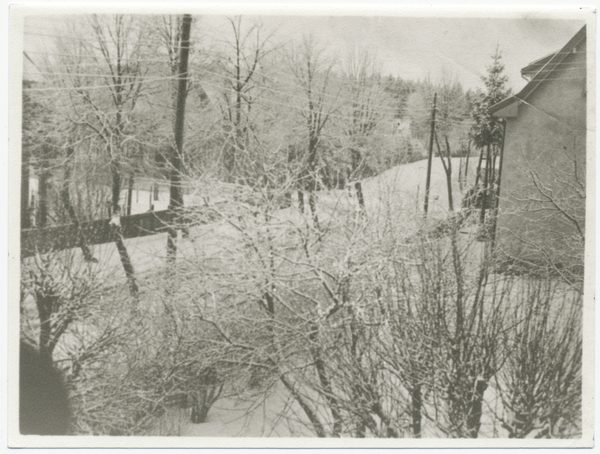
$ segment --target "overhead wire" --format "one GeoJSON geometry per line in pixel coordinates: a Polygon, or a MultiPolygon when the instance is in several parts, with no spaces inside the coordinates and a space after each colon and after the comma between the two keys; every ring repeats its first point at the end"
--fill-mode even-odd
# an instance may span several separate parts
{"type": "MultiPolygon", "coordinates": [[[[309,111],[307,107],[293,104],[276,101],[268,98],[261,98],[256,100],[259,102],[267,102],[267,103],[281,106],[291,108],[295,110],[300,111],[305,113],[309,111]]],[[[354,121],[358,118],[353,116],[336,114],[330,111],[326,116],[350,121],[354,121]]],[[[202,84],[208,85],[234,93],[236,92],[231,88],[226,88],[209,82],[203,81],[202,84]]],[[[423,118],[428,118],[432,110],[423,109],[423,118]]],[[[372,109],[376,112],[378,112],[377,108],[372,109]]],[[[455,122],[455,124],[463,124],[460,122],[455,122]]]]}
{"type": "MultiPolygon", "coordinates": [[[[53,91],[63,89],[73,90],[92,89],[99,89],[124,85],[129,85],[133,82],[124,82],[120,84],[105,84],[94,86],[70,87],[64,87],[26,88],[26,90],[35,91],[53,91]]],[[[279,83],[288,85],[299,90],[305,89],[297,83],[265,73],[259,70],[255,70],[254,74],[262,75],[267,80],[273,80],[279,83]]],[[[40,74],[51,75],[51,76],[63,74],[69,76],[94,77],[115,77],[111,74],[73,73],[60,73],[44,72],[40,71],[40,74]]],[[[292,96],[305,99],[303,95],[297,95],[277,90],[270,86],[261,85],[255,82],[250,85],[256,88],[264,89],[287,97],[292,96]]],[[[218,77],[235,81],[234,77],[208,70],[206,67],[192,65],[192,72],[195,71],[212,74],[218,77]]],[[[137,75],[136,80],[152,81],[173,80],[179,80],[178,75],[157,77],[153,76],[147,76],[137,75]]],[[[347,98],[329,93],[323,93],[323,97],[333,99],[336,101],[346,101],[352,103],[356,102],[356,99],[347,98]]],[[[397,107],[391,107],[383,108],[379,107],[377,112],[382,112],[390,114],[395,114],[399,111],[397,107]]],[[[198,80],[199,85],[207,84],[217,88],[224,89],[224,87],[209,83],[204,80],[198,80]]],[[[156,62],[168,64],[165,60],[136,60],[136,62],[156,62]]],[[[425,108],[419,111],[429,114],[431,109],[425,108]]],[[[281,74],[292,77],[290,74],[282,71],[275,71],[281,74]]],[[[413,107],[410,112],[413,115],[418,112],[413,107]]]]}
{"type": "MultiPolygon", "coordinates": [[[[112,39],[106,39],[102,38],[98,35],[92,38],[86,38],[74,36],[47,34],[32,32],[24,32],[24,36],[32,36],[49,37],[59,39],[63,39],[87,43],[99,45],[99,43],[108,44],[115,46],[119,45],[119,42],[112,39]]],[[[155,39],[149,39],[147,40],[137,39],[134,44],[144,47],[154,46],[162,41],[159,37],[155,39]]],[[[189,49],[193,49],[193,46],[185,47],[179,45],[178,43],[171,47],[175,50],[180,50],[185,48],[189,49]]],[[[95,49],[99,51],[101,49],[95,49]]],[[[92,33],[96,33],[91,31],[90,31],[92,33]]]]}
{"type": "MultiPolygon", "coordinates": [[[[290,96],[307,100],[306,95],[293,94],[288,92],[284,92],[265,85],[258,84],[254,82],[250,85],[253,87],[259,88],[288,97],[290,96]]],[[[361,99],[353,99],[327,94],[328,95],[322,94],[326,97],[330,97],[334,98],[334,101],[347,101],[350,103],[361,103],[361,99]]],[[[231,81],[237,81],[237,78],[233,76],[229,76],[208,70],[204,70],[205,73],[209,73],[231,81]]],[[[399,109],[392,107],[388,107],[383,109],[378,109],[388,112],[395,112],[399,109]]],[[[294,83],[288,85],[301,90],[304,88],[294,83]]],[[[277,78],[273,78],[272,80],[278,81],[286,83],[283,79],[277,78]]],[[[198,83],[202,85],[205,81],[198,81],[198,83]]]]}
{"type": "MultiPolygon", "coordinates": [[[[296,83],[255,70],[255,74],[262,75],[267,79],[274,80],[282,84],[285,84],[300,90],[304,90],[302,86],[296,83]]],[[[75,75],[93,77],[113,77],[113,74],[100,74],[82,73],[78,74],[72,73],[56,73],[39,71],[39,73],[43,75],[45,74],[50,75],[61,74],[69,76],[77,76],[75,75]]],[[[206,73],[210,73],[219,77],[234,80],[236,78],[212,71],[205,68],[192,65],[193,69],[206,73]]],[[[356,102],[356,100],[337,96],[329,93],[325,93],[322,95],[326,98],[332,98],[338,100],[343,100],[351,102],[356,102]]],[[[257,84],[255,81],[250,85],[257,87],[273,91],[276,91],[271,87],[257,84]]],[[[178,80],[178,75],[169,77],[173,80],[178,80]]],[[[143,60],[136,60],[136,63],[145,61],[143,60]]],[[[397,109],[393,108],[387,108],[391,111],[397,109]]],[[[149,77],[147,76],[137,76],[140,77],[149,77]]]]}
{"type": "MultiPolygon", "coordinates": [[[[114,84],[93,85],[74,87],[50,87],[34,88],[28,87],[22,89],[25,91],[29,91],[34,92],[39,91],[43,92],[48,91],[73,91],[95,89],[103,89],[137,84],[140,79],[136,78],[135,80],[131,81],[125,81],[120,83],[114,84]]],[[[178,80],[177,76],[165,76],[163,77],[159,77],[145,78],[146,81],[151,80],[155,81],[164,80],[178,80]]],[[[119,77],[117,76],[100,76],[103,77],[119,77]]]]}
{"type": "MultiPolygon", "coordinates": [[[[129,85],[137,82],[125,82],[120,84],[107,84],[90,86],[72,87],[55,87],[34,89],[32,88],[24,88],[28,91],[76,91],[90,89],[103,89],[116,86],[129,85]]],[[[303,112],[308,112],[307,107],[285,102],[278,101],[263,97],[257,98],[257,102],[266,102],[272,104],[290,108],[303,112]]],[[[415,109],[413,108],[408,116],[414,119],[421,118],[426,119],[430,116],[431,109],[427,108],[421,109],[415,109]]],[[[198,82],[201,86],[206,85],[219,89],[221,92],[236,93],[234,89],[203,80],[198,82]]],[[[369,108],[369,112],[374,112],[378,114],[390,115],[394,116],[399,109],[393,108],[382,109],[378,107],[369,108]]],[[[334,113],[335,109],[328,113],[329,117],[351,121],[355,121],[358,117],[347,115],[342,115],[334,113]]],[[[267,87],[261,87],[271,91],[284,97],[294,96],[308,102],[307,98],[300,95],[294,95],[267,87]]],[[[158,77],[148,79],[153,81],[164,80],[178,80],[176,75],[171,77],[158,77]]],[[[444,123],[449,124],[462,125],[463,123],[459,121],[452,121],[444,120],[444,123]]],[[[108,77],[105,74],[98,77],[108,77]]],[[[104,112],[108,115],[112,112],[104,112]]]]}
{"type": "MultiPolygon", "coordinates": [[[[92,88],[97,89],[120,85],[126,85],[133,82],[125,82],[121,84],[107,84],[84,87],[55,87],[35,89],[36,88],[26,88],[26,90],[37,91],[76,90],[79,90],[92,88]]],[[[296,105],[264,98],[262,98],[258,101],[265,101],[269,103],[292,108],[297,110],[306,112],[306,108],[296,105]]],[[[430,113],[431,109],[419,109],[418,111],[413,108],[409,116],[414,119],[418,119],[420,115],[414,115],[420,112],[424,114],[419,118],[426,119],[430,113]]],[[[224,90],[235,94],[235,89],[224,87],[204,80],[199,82],[200,85],[207,85],[212,86],[220,90],[224,90]]],[[[178,80],[179,76],[167,76],[163,77],[154,77],[146,78],[146,80],[160,81],[167,80],[178,80]]],[[[291,95],[287,92],[284,92],[267,87],[255,85],[258,87],[267,89],[276,94],[287,97],[291,95]]],[[[330,113],[330,117],[338,118],[348,120],[355,120],[357,117],[330,113]]],[[[393,113],[398,112],[396,108],[383,109],[377,108],[373,108],[379,113],[393,113]]],[[[443,120],[444,124],[460,125],[464,125],[464,121],[469,121],[466,119],[462,121],[443,120]]],[[[580,80],[583,78],[547,78],[545,80],[558,80],[573,79],[580,80]]],[[[104,77],[108,77],[111,75],[97,75],[91,74],[93,76],[104,77]]],[[[300,95],[292,95],[302,99],[307,99],[300,95]]],[[[229,78],[218,73],[213,73],[222,77],[229,78]]],[[[438,118],[438,122],[443,121],[438,118]]],[[[68,75],[74,75],[69,72],[68,75]]],[[[54,75],[52,72],[48,74],[54,75]]]]}
{"type": "MultiPolygon", "coordinates": [[[[42,92],[46,91],[102,89],[133,84],[139,81],[155,81],[178,80],[179,76],[152,76],[136,75],[134,81],[126,81],[116,84],[107,84],[72,87],[29,87],[24,90],[42,92]]],[[[41,75],[52,76],[92,77],[113,78],[115,74],[69,73],[40,72],[41,75]]],[[[261,75],[267,79],[291,86],[300,90],[304,87],[296,83],[265,73],[259,70],[255,70],[255,74],[261,75]]],[[[252,87],[268,90],[281,96],[292,96],[305,99],[302,95],[297,95],[275,89],[273,87],[253,83],[252,87]]],[[[224,74],[211,71],[204,67],[197,66],[192,69],[206,73],[210,73],[224,79],[236,80],[232,77],[224,74]]],[[[557,62],[552,64],[552,68],[542,68],[539,73],[546,71],[551,72],[560,65],[567,65],[578,68],[585,67],[584,63],[578,66],[568,62],[557,62]]],[[[356,100],[329,93],[323,93],[324,98],[328,97],[337,101],[357,102],[356,100]]],[[[161,59],[135,59],[136,62],[145,63],[162,63],[169,64],[169,62],[161,59]]],[[[544,81],[561,80],[581,80],[585,77],[565,77],[551,78],[545,77],[544,81]]],[[[375,109],[380,113],[396,113],[398,108],[389,107],[375,109]]],[[[65,36],[49,34],[26,32],[31,35],[61,38],[65,38],[65,36]]],[[[273,100],[260,99],[283,106],[298,109],[294,104],[277,102],[273,100]]],[[[202,80],[198,84],[210,85],[221,90],[228,90],[227,88],[202,80]]],[[[78,37],[66,37],[89,42],[98,42],[99,37],[90,39],[78,37]]],[[[70,54],[65,54],[42,52],[32,52],[41,54],[74,57],[70,54]]],[[[356,119],[353,117],[329,113],[330,116],[346,119],[356,119]]],[[[74,58],[89,58],[98,59],[96,56],[78,55],[74,58]]],[[[570,54],[574,51],[555,52],[553,56],[560,54],[570,54]]],[[[284,74],[288,77],[294,77],[288,72],[280,71],[276,73],[284,74]]],[[[430,109],[423,108],[419,112],[429,113],[430,109]]],[[[83,64],[72,64],[68,67],[77,67],[83,64]]],[[[573,47],[581,50],[582,44],[573,47]]],[[[412,115],[419,113],[411,109],[412,115]]],[[[222,56],[222,53],[211,53],[215,55],[222,56]]],[[[156,40],[152,40],[152,44],[156,44],[156,40]]],[[[182,46],[173,46],[177,49],[182,46]]]]}
{"type": "MultiPolygon", "coordinates": [[[[57,75],[76,76],[103,77],[101,78],[114,77],[112,74],[73,73],[64,73],[40,72],[40,74],[53,76],[57,75]]],[[[305,96],[292,94],[288,92],[283,92],[264,85],[260,85],[252,82],[251,87],[261,88],[283,96],[291,96],[303,99],[307,99],[305,96]]],[[[173,76],[159,78],[157,77],[137,76],[139,80],[179,80],[178,75],[173,76]]],[[[205,68],[200,68],[200,72],[209,73],[218,76],[218,77],[235,81],[234,77],[208,70],[205,68]]],[[[285,83],[302,91],[302,87],[296,84],[288,82],[280,78],[272,78],[270,79],[285,83]]],[[[340,96],[330,95],[336,100],[347,101],[353,103],[357,102],[356,99],[345,98],[340,96]]],[[[378,108],[380,112],[383,110],[387,113],[393,113],[397,112],[397,108],[389,107],[384,109],[378,108]]],[[[51,91],[52,88],[29,88],[26,90],[37,91],[51,91]]],[[[225,88],[207,82],[203,80],[198,81],[199,85],[206,84],[222,89],[225,88]]],[[[86,89],[86,87],[67,87],[71,90],[77,90],[86,89]]],[[[111,84],[98,85],[98,89],[111,86],[111,84]]],[[[113,87],[121,84],[112,84],[113,87]]],[[[58,87],[53,89],[59,89],[64,87],[58,87]]],[[[330,96],[327,93],[324,97],[330,96]]],[[[126,85],[130,82],[124,82],[126,85]]]]}

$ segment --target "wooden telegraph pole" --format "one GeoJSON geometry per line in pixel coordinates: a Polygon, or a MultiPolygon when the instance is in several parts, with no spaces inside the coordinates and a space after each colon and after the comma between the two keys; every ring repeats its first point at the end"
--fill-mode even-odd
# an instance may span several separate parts
{"type": "Polygon", "coordinates": [[[485,220],[485,216],[489,198],[490,180],[490,175],[492,162],[491,155],[491,145],[488,143],[486,153],[486,165],[484,177],[482,204],[480,212],[480,222],[483,227],[485,220]]]}
{"type": "MultiPolygon", "coordinates": [[[[188,65],[190,42],[190,34],[192,18],[191,14],[183,14],[182,24],[178,76],[178,82],[176,106],[176,112],[174,128],[174,136],[175,146],[172,150],[171,156],[170,197],[168,208],[172,213],[179,213],[183,205],[183,195],[181,185],[182,159],[184,130],[185,108],[187,89],[188,65]]],[[[174,260],[177,252],[177,231],[175,227],[171,225],[168,230],[167,254],[168,260],[174,260]]],[[[177,223],[177,216],[173,216],[173,221],[177,223]]]]}
{"type": "Polygon", "coordinates": [[[433,153],[433,147],[435,128],[436,105],[437,99],[437,93],[434,93],[433,102],[431,121],[431,127],[429,143],[429,148],[428,161],[426,183],[425,193],[424,210],[424,214],[426,218],[428,211],[430,189],[431,177],[431,172],[433,153]]]}
{"type": "Polygon", "coordinates": [[[496,243],[497,223],[499,211],[500,194],[501,184],[502,171],[503,167],[504,149],[505,137],[507,124],[505,119],[503,119],[502,122],[503,129],[502,134],[502,140],[500,148],[499,164],[499,168],[496,183],[496,193],[494,199],[493,221],[493,225],[491,235],[492,245],[491,243],[492,251],[496,250],[495,249],[496,243]]]}

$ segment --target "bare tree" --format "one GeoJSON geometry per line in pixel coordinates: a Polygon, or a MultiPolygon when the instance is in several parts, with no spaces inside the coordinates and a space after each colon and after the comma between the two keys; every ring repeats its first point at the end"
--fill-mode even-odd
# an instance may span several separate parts
{"type": "Polygon", "coordinates": [[[502,345],[508,328],[505,306],[510,299],[513,284],[511,279],[497,279],[490,277],[490,256],[477,263],[472,257],[471,240],[464,242],[458,237],[458,225],[456,221],[445,239],[423,237],[402,251],[402,256],[397,258],[392,282],[395,289],[389,296],[387,313],[389,317],[392,338],[397,342],[384,342],[381,347],[386,363],[405,389],[410,401],[413,436],[420,436],[424,418],[445,436],[474,438],[478,436],[485,407],[484,394],[504,361],[506,350],[502,345]]]}
{"type": "Polygon", "coordinates": [[[569,288],[555,280],[528,278],[521,281],[510,322],[514,327],[509,343],[510,355],[494,382],[502,404],[502,414],[496,415],[511,438],[522,438],[533,435],[537,438],[558,438],[579,436],[581,424],[582,386],[582,296],[580,292],[569,288]]]}
{"type": "MultiPolygon", "coordinates": [[[[456,151],[467,135],[471,123],[468,119],[468,106],[467,97],[460,83],[451,73],[442,72],[439,81],[435,82],[431,78],[427,78],[418,85],[417,89],[409,98],[409,111],[413,120],[415,133],[424,139],[426,131],[431,132],[426,111],[429,107],[434,92],[437,93],[435,123],[435,132],[433,138],[446,175],[448,194],[448,205],[450,212],[454,211],[454,197],[452,193],[452,148],[456,151]]],[[[459,174],[459,182],[462,187],[459,174]]]]}
{"type": "Polygon", "coordinates": [[[289,67],[297,84],[301,87],[306,104],[300,111],[305,122],[307,137],[306,155],[303,160],[302,169],[298,177],[300,188],[298,192],[299,206],[300,211],[304,212],[304,196],[303,191],[308,191],[309,197],[308,201],[315,228],[319,229],[315,192],[318,187],[319,156],[318,152],[324,129],[335,107],[336,94],[329,93],[331,86],[332,71],[336,63],[333,59],[326,56],[324,49],[320,48],[313,37],[304,37],[302,43],[290,51],[287,57],[289,67]]]}
{"type": "Polygon", "coordinates": [[[23,313],[24,334],[29,337],[34,336],[38,339],[31,339],[32,343],[38,346],[41,358],[49,364],[53,363],[53,353],[61,338],[69,328],[71,324],[87,316],[91,302],[91,298],[99,286],[98,272],[95,264],[87,262],[79,263],[73,254],[69,252],[53,253],[44,256],[38,255],[23,263],[21,286],[21,304],[22,310],[26,311],[29,304],[34,301],[37,310],[38,328],[33,325],[27,326],[32,321],[23,313]]]}
{"type": "Polygon", "coordinates": [[[499,256],[509,265],[522,272],[543,276],[554,276],[581,290],[583,281],[585,238],[586,196],[584,131],[571,129],[567,126],[557,123],[554,134],[562,136],[549,135],[550,143],[546,150],[553,158],[542,161],[534,159],[521,148],[515,148],[517,160],[503,164],[508,173],[501,196],[499,217],[497,223],[497,248],[499,256]]]}
{"type": "Polygon", "coordinates": [[[136,296],[139,290],[132,263],[120,231],[122,174],[130,142],[135,133],[132,123],[132,119],[142,92],[144,70],[142,63],[147,44],[143,27],[139,26],[135,17],[122,15],[104,16],[93,15],[89,17],[89,31],[91,38],[84,37],[83,32],[76,32],[70,37],[58,42],[58,48],[63,49],[63,53],[72,56],[58,63],[67,65],[68,71],[62,80],[69,93],[70,117],[75,124],[85,127],[96,135],[99,145],[108,158],[111,178],[111,225],[114,230],[115,243],[128,280],[132,296],[136,296]]]}
{"type": "Polygon", "coordinates": [[[243,170],[249,163],[244,164],[244,156],[247,152],[255,128],[252,110],[257,98],[264,89],[260,88],[265,79],[261,63],[270,52],[269,43],[270,35],[264,36],[262,27],[257,24],[247,27],[243,27],[241,15],[228,19],[234,38],[226,43],[228,50],[216,62],[222,72],[226,89],[222,95],[221,113],[226,123],[227,142],[224,163],[229,181],[235,181],[237,173],[243,170]]]}
{"type": "MultiPolygon", "coordinates": [[[[346,76],[349,81],[350,89],[350,114],[351,120],[344,130],[350,141],[350,180],[360,180],[361,169],[364,165],[364,148],[368,146],[368,140],[384,117],[386,104],[384,100],[383,90],[374,58],[370,52],[364,50],[360,52],[354,52],[349,57],[346,70],[346,76]]],[[[354,187],[360,208],[364,213],[365,207],[365,201],[361,181],[354,181],[354,187]]]]}

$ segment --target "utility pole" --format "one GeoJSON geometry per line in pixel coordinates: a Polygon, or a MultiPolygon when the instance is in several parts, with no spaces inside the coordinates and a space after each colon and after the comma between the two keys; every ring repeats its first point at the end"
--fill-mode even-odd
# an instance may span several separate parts
{"type": "Polygon", "coordinates": [[[493,252],[495,249],[496,243],[497,223],[499,212],[500,191],[501,187],[501,181],[503,165],[504,150],[505,136],[507,124],[506,123],[506,119],[504,119],[502,123],[503,128],[503,132],[502,140],[500,148],[499,165],[497,180],[497,187],[494,202],[493,221],[493,225],[491,235],[491,246],[493,252]]]}
{"type": "Polygon", "coordinates": [[[433,156],[433,147],[435,127],[436,106],[437,98],[437,93],[434,93],[433,102],[431,121],[431,127],[429,143],[429,148],[428,161],[426,183],[425,193],[424,210],[424,214],[426,218],[428,211],[431,177],[431,171],[433,156]]]}
{"type": "Polygon", "coordinates": [[[488,144],[486,154],[486,165],[484,177],[483,195],[482,200],[482,204],[480,212],[480,222],[482,226],[484,226],[485,220],[485,215],[488,203],[489,198],[490,184],[490,179],[491,165],[493,165],[491,162],[491,146],[492,145],[488,144]]]}
{"type": "Polygon", "coordinates": [[[483,159],[484,149],[483,145],[480,150],[480,153],[477,167],[476,171],[475,184],[474,183],[475,188],[478,188],[478,186],[480,179],[481,170],[483,159]]]}
{"type": "MultiPolygon", "coordinates": [[[[181,174],[183,166],[182,162],[185,114],[185,107],[187,92],[188,63],[190,43],[190,34],[192,18],[191,14],[184,14],[182,21],[179,64],[175,122],[174,127],[174,139],[175,145],[172,149],[171,157],[170,194],[170,198],[168,208],[172,213],[179,213],[183,205],[183,195],[181,185],[181,174]]],[[[175,260],[177,251],[177,230],[172,224],[168,230],[167,255],[168,260],[175,260]]],[[[177,222],[177,216],[172,216],[172,222],[177,222]]]]}

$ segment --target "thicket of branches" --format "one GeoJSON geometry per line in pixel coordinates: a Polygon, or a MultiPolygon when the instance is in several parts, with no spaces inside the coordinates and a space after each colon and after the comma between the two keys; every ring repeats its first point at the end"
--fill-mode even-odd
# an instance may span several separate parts
{"type": "MultiPolygon", "coordinates": [[[[277,185],[291,174],[301,187],[339,187],[377,174],[400,163],[422,158],[424,145],[415,139],[426,125],[430,109],[427,93],[435,91],[434,83],[428,80],[417,83],[382,76],[375,58],[364,51],[348,51],[347,56],[330,56],[322,44],[307,36],[304,43],[281,43],[277,35],[268,35],[260,26],[240,17],[229,18],[230,36],[206,44],[201,16],[197,18],[192,35],[186,125],[186,145],[183,158],[184,172],[210,175],[228,181],[254,185],[267,176],[277,185]],[[396,119],[411,120],[410,130],[403,134],[394,131],[396,119]]],[[[173,121],[181,21],[178,17],[110,16],[96,15],[67,23],[53,31],[54,43],[45,53],[26,55],[32,69],[24,91],[24,129],[27,133],[25,161],[34,164],[35,174],[57,180],[67,175],[71,193],[88,191],[91,183],[100,188],[110,187],[110,196],[100,192],[94,202],[103,206],[95,211],[104,216],[128,204],[122,193],[135,185],[137,178],[168,178],[169,150],[173,143],[173,121]]],[[[455,80],[448,87],[449,99],[440,103],[454,135],[460,132],[454,125],[468,117],[467,95],[455,80]]],[[[51,223],[58,223],[57,214],[63,209],[57,189],[44,194],[36,213],[45,226],[47,217],[40,213],[43,203],[51,223]]],[[[76,210],[78,218],[85,215],[76,210]]]]}
{"type": "MultiPolygon", "coordinates": [[[[558,279],[496,274],[489,248],[458,232],[460,225],[453,216],[435,233],[407,208],[392,210],[381,193],[369,201],[361,183],[395,165],[420,158],[433,91],[439,93],[437,150],[447,173],[451,211],[451,157],[467,149],[469,97],[455,80],[414,83],[381,77],[375,58],[357,51],[340,63],[312,39],[285,46],[240,18],[230,18],[232,38],[209,48],[202,46],[202,26],[192,36],[183,179],[187,192],[205,196],[202,210],[187,206],[185,216],[201,225],[209,220],[215,228],[201,231],[173,263],[146,276],[136,276],[117,222],[136,178],[164,178],[170,170],[168,156],[173,144],[174,103],[181,21],[174,17],[93,16],[77,22],[38,66],[42,78],[25,91],[24,105],[44,118],[29,117],[25,130],[24,170],[32,163],[41,183],[44,173],[62,182],[53,197],[49,189],[43,195],[46,214],[74,223],[104,216],[103,205],[114,219],[116,244],[130,290],[105,286],[112,276],[101,268],[92,248],[23,260],[22,294],[23,332],[66,373],[74,415],[72,433],[126,435],[153,432],[157,419],[178,407],[191,409],[191,422],[202,423],[218,398],[248,398],[254,408],[277,394],[289,403],[281,417],[319,437],[458,437],[501,436],[576,437],[581,432],[581,293],[558,279]],[[394,132],[394,119],[411,119],[408,133],[394,132]]],[[[492,143],[485,137],[475,145],[492,143]]]]}
{"type": "MultiPolygon", "coordinates": [[[[274,394],[289,400],[289,412],[282,415],[293,428],[301,425],[317,437],[460,437],[497,436],[575,437],[581,431],[581,324],[582,296],[577,290],[553,279],[502,276],[493,272],[493,261],[474,239],[461,236],[455,228],[440,238],[394,230],[380,231],[380,226],[365,222],[364,217],[339,205],[330,213],[321,211],[321,228],[315,229],[311,214],[292,219],[264,200],[259,209],[237,201],[219,208],[221,239],[218,255],[196,252],[154,280],[156,290],[145,296],[155,327],[148,330],[161,339],[150,355],[147,345],[135,355],[151,357],[156,370],[150,381],[136,384],[148,393],[159,382],[163,393],[154,398],[163,411],[196,393],[210,410],[211,396],[249,399],[257,406],[274,394]]],[[[122,365],[137,364],[129,358],[122,365]]]]}

